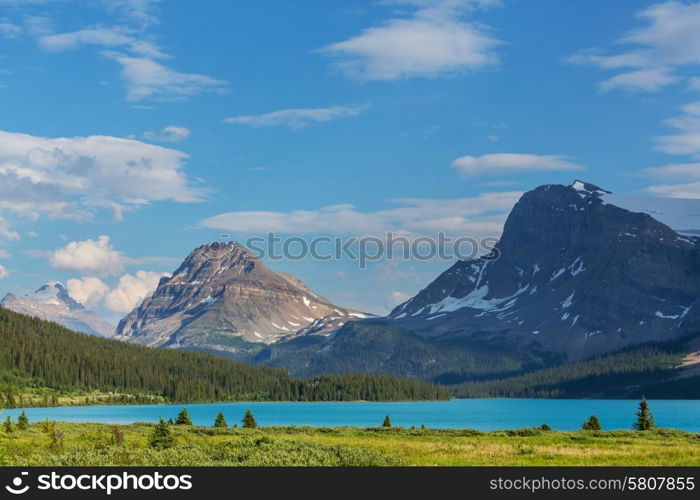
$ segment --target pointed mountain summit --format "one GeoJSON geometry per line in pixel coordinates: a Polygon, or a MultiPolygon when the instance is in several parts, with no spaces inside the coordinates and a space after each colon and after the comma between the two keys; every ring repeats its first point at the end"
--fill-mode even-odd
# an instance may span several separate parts
{"type": "Polygon", "coordinates": [[[492,342],[502,342],[562,353],[574,359],[652,340],[669,340],[700,328],[700,239],[681,235],[646,214],[634,212],[606,203],[605,195],[610,193],[590,183],[576,181],[570,185],[544,185],[524,194],[510,213],[494,255],[485,258],[458,262],[412,299],[394,309],[389,316],[395,322],[425,337],[460,336],[492,342]]]}
{"type": "Polygon", "coordinates": [[[108,323],[95,313],[86,309],[83,305],[73,299],[63,285],[59,282],[54,281],[43,285],[32,294],[22,297],[9,293],[5,296],[0,304],[4,308],[20,313],[55,322],[72,330],[92,335],[109,337],[114,334],[115,327],[108,323]]]}
{"type": "Polygon", "coordinates": [[[121,321],[117,330],[117,338],[146,345],[234,353],[247,342],[260,343],[272,343],[284,338],[305,334],[310,330],[317,334],[324,334],[320,324],[366,317],[361,313],[335,306],[309,289],[303,282],[293,276],[272,270],[243,246],[234,242],[223,244],[215,242],[201,246],[193,251],[171,277],[162,278],[155,292],[121,321]]]}

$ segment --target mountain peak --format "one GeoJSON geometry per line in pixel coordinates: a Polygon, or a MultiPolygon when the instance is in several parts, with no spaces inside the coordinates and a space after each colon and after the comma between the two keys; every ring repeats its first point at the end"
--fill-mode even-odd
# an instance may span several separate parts
{"type": "Polygon", "coordinates": [[[590,195],[601,196],[605,194],[611,194],[611,192],[603,189],[591,183],[590,183],[577,179],[569,186],[578,192],[582,194],[590,195]]]}
{"type": "Polygon", "coordinates": [[[117,335],[123,339],[150,345],[181,348],[192,347],[210,350],[232,352],[246,341],[271,343],[286,337],[295,336],[321,318],[332,316],[343,317],[347,320],[363,317],[360,313],[336,306],[312,291],[300,280],[290,275],[272,270],[244,246],[236,242],[211,242],[194,249],[170,278],[163,278],[154,293],[119,323],[117,335]]]}

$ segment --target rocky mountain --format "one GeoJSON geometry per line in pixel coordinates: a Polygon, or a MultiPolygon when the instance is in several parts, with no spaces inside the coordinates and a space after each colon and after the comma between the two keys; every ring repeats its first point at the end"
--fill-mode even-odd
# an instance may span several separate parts
{"type": "Polygon", "coordinates": [[[416,296],[393,310],[389,316],[395,323],[426,337],[460,336],[524,346],[536,344],[544,350],[565,353],[570,360],[650,341],[669,340],[700,328],[700,239],[681,235],[646,214],[632,212],[605,202],[606,191],[586,182],[576,181],[570,186],[546,185],[524,194],[511,211],[494,254],[480,259],[456,263],[416,296]]]}
{"type": "Polygon", "coordinates": [[[115,327],[107,322],[95,313],[88,310],[82,305],[73,299],[62,284],[58,282],[50,282],[41,287],[32,294],[22,297],[9,293],[0,301],[0,306],[13,311],[57,323],[72,330],[92,335],[110,337],[114,334],[115,327]]]}
{"type": "Polygon", "coordinates": [[[195,249],[171,277],[162,278],[155,292],[120,322],[117,329],[117,339],[153,346],[201,350],[214,352],[233,353],[250,348],[250,343],[269,344],[299,335],[326,335],[331,326],[338,327],[350,319],[366,318],[364,314],[337,306],[310,290],[303,282],[293,276],[272,270],[241,245],[234,242],[223,244],[214,242],[195,249]]]}
{"type": "Polygon", "coordinates": [[[324,338],[311,341],[299,338],[269,346],[257,355],[256,362],[289,368],[293,373],[344,372],[360,367],[367,371],[397,373],[437,380],[475,380],[488,376],[506,376],[651,342],[670,341],[700,332],[700,238],[679,234],[647,214],[632,212],[606,202],[607,191],[578,180],[571,185],[544,185],[524,194],[509,214],[501,239],[491,255],[468,261],[458,261],[412,299],[395,308],[388,317],[348,323],[324,338]]]}

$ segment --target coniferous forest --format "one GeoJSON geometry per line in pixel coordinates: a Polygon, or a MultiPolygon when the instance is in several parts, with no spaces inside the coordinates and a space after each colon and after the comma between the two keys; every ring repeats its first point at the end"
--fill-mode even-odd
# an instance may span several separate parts
{"type": "Polygon", "coordinates": [[[0,389],[6,406],[18,405],[17,399],[25,392],[52,391],[54,395],[48,402],[55,402],[55,393],[85,391],[121,394],[121,402],[194,402],[251,400],[294,401],[409,400],[444,399],[448,395],[443,388],[423,382],[382,375],[333,375],[302,379],[290,377],[286,371],[276,368],[251,366],[208,354],[162,349],[154,349],[76,333],[53,323],[19,314],[0,308],[0,389]]]}

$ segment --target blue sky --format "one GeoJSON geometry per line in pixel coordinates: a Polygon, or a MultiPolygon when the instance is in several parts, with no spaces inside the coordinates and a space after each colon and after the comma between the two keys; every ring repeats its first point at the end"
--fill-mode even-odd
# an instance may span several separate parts
{"type": "MultiPolygon", "coordinates": [[[[28,293],[51,279],[69,283],[72,294],[115,321],[152,289],[161,273],[173,271],[191,249],[226,232],[238,241],[271,231],[293,235],[374,235],[390,230],[411,236],[432,235],[441,230],[454,235],[498,235],[507,210],[523,191],[545,183],[568,183],[579,177],[634,200],[637,208],[662,202],[696,210],[700,192],[700,2],[495,0],[237,1],[178,2],[163,0],[0,0],[0,292],[28,293]]],[[[354,262],[272,262],[272,266],[303,278],[313,289],[340,304],[381,313],[426,286],[449,262],[378,262],[361,271],[354,262]]]]}

